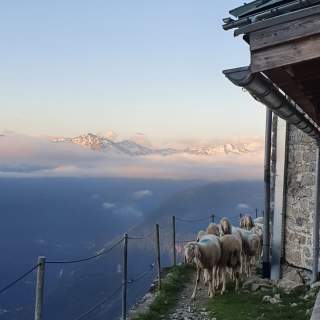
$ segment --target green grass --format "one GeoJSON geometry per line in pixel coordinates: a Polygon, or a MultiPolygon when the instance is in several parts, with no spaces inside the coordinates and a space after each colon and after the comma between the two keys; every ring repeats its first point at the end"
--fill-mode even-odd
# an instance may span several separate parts
{"type": "MultiPolygon", "coordinates": [[[[306,293],[296,294],[286,294],[274,288],[266,291],[244,292],[234,293],[234,285],[222,296],[217,292],[215,297],[209,300],[207,305],[202,305],[213,319],[222,320],[309,320],[311,315],[305,312],[312,310],[316,297],[316,293],[314,290],[314,295],[307,300],[302,299],[306,293]],[[267,295],[272,297],[280,292],[281,303],[277,304],[272,304],[269,302],[262,302],[263,297],[267,295]],[[297,303],[295,307],[290,306],[293,303],[297,303]]],[[[158,293],[154,301],[147,312],[139,314],[132,318],[134,320],[155,320],[166,319],[166,315],[173,310],[177,303],[178,294],[183,290],[184,284],[190,282],[195,270],[191,267],[185,265],[169,268],[163,284],[162,291],[158,293]]]]}
{"type": "Polygon", "coordinates": [[[147,312],[143,314],[139,314],[133,317],[133,320],[156,320],[163,319],[163,316],[167,314],[176,304],[176,300],[178,293],[182,291],[184,287],[183,283],[188,283],[190,280],[194,272],[194,268],[185,265],[173,267],[168,269],[168,273],[162,283],[162,288],[161,292],[158,292],[156,297],[154,301],[147,312]]]}
{"type": "Polygon", "coordinates": [[[312,309],[315,302],[315,296],[307,301],[302,299],[304,295],[291,294],[289,295],[279,292],[267,291],[262,291],[246,293],[241,292],[237,293],[231,291],[222,296],[218,295],[214,297],[214,299],[210,300],[207,307],[208,311],[211,311],[217,319],[232,320],[263,320],[261,319],[284,320],[290,319],[299,320],[310,320],[310,314],[306,314],[307,309],[312,309]],[[262,302],[262,299],[266,294],[273,297],[275,293],[280,293],[281,301],[279,304],[274,304],[262,302]],[[297,307],[292,307],[290,303],[297,303],[297,307]]]}

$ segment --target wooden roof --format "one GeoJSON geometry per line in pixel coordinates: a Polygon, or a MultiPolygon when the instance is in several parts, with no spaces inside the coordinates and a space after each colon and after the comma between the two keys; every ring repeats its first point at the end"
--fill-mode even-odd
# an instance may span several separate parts
{"type": "MultiPolygon", "coordinates": [[[[237,31],[245,34],[245,36],[250,46],[251,61],[250,68],[252,73],[263,73],[271,79],[273,83],[295,102],[306,113],[320,126],[320,4],[316,4],[319,0],[312,0],[313,6],[281,15],[251,23],[240,27],[237,31]]],[[[256,10],[260,6],[283,5],[282,1],[264,1],[262,0],[253,2],[235,10],[234,14],[241,15],[250,14],[256,10]]],[[[287,1],[290,5],[295,1],[287,1]]]]}

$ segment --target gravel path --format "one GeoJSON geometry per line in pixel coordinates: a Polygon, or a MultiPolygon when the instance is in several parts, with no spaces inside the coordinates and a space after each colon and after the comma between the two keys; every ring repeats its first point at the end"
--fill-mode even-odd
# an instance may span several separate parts
{"type": "Polygon", "coordinates": [[[216,319],[213,313],[206,310],[205,306],[207,303],[209,298],[207,293],[207,289],[201,280],[198,290],[197,296],[195,301],[192,303],[190,298],[192,294],[194,288],[195,280],[195,274],[191,281],[188,282],[186,287],[183,290],[177,297],[177,304],[175,310],[170,313],[169,315],[163,316],[163,319],[170,320],[216,320],[216,319]]]}

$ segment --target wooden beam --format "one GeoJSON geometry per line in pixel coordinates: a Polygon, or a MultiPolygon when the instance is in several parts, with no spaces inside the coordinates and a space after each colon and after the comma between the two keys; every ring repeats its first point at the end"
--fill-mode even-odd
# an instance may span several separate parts
{"type": "Polygon", "coordinates": [[[310,16],[296,21],[292,21],[270,27],[265,29],[250,33],[250,47],[252,51],[272,46],[286,42],[296,40],[305,37],[317,34],[320,34],[320,14],[310,16]]]}
{"type": "Polygon", "coordinates": [[[276,68],[293,64],[309,60],[319,58],[320,56],[320,34],[319,34],[291,42],[282,44],[251,52],[251,71],[254,73],[258,72],[262,72],[276,68]]]}
{"type": "Polygon", "coordinates": [[[305,95],[305,89],[294,76],[294,72],[292,75],[292,69],[285,67],[281,67],[283,68],[279,68],[267,71],[266,74],[275,84],[291,98],[315,121],[319,123],[318,119],[319,119],[316,107],[312,100],[305,95]]]}

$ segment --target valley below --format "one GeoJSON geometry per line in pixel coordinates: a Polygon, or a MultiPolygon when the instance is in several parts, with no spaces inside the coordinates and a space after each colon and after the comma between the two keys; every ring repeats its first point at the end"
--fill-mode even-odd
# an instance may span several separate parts
{"type": "MultiPolygon", "coordinates": [[[[263,201],[263,184],[259,181],[234,181],[209,183],[199,180],[129,179],[111,178],[16,178],[0,180],[0,200],[1,222],[0,243],[2,254],[1,272],[4,276],[0,284],[1,288],[36,262],[38,256],[43,255],[49,260],[71,260],[90,256],[111,245],[127,231],[131,238],[149,236],[143,240],[129,240],[129,279],[133,279],[148,269],[155,260],[155,251],[153,231],[155,222],[160,224],[161,253],[162,266],[169,266],[172,262],[172,228],[171,221],[173,215],[182,219],[209,217],[213,212],[218,216],[227,216],[236,224],[240,213],[253,213],[256,207],[260,211],[263,201]]],[[[47,320],[57,319],[66,320],[74,319],[111,293],[121,284],[122,270],[122,246],[117,246],[111,252],[96,259],[77,264],[57,264],[47,265],[46,274],[44,315],[47,320]]],[[[34,273],[13,288],[2,294],[0,305],[0,320],[21,320],[33,317],[35,281],[34,273]]],[[[182,253],[183,241],[193,239],[198,230],[204,229],[210,220],[191,223],[177,221],[177,240],[182,242],[177,246],[178,262],[183,260],[182,253]]],[[[134,304],[148,289],[155,276],[155,270],[151,270],[142,280],[129,286],[128,297],[129,306],[134,304]]],[[[121,302],[120,294],[117,294],[93,315],[92,319],[116,319],[119,314],[121,302]]]]}

